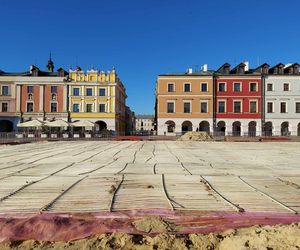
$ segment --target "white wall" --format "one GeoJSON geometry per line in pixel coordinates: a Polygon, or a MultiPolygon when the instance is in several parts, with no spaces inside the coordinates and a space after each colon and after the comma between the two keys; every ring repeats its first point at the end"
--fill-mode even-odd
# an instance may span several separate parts
{"type": "Polygon", "coordinates": [[[191,122],[193,127],[193,131],[196,131],[199,126],[200,122],[205,121],[209,122],[210,126],[210,132],[213,132],[213,119],[211,118],[207,119],[193,118],[189,119],[185,118],[173,118],[175,119],[167,118],[158,118],[157,125],[158,135],[161,135],[168,134],[167,131],[167,127],[166,122],[169,121],[173,121],[175,124],[175,132],[177,133],[181,133],[182,127],[182,123],[186,121],[190,121],[191,122]]]}
{"type": "Polygon", "coordinates": [[[300,113],[295,113],[295,103],[300,101],[300,75],[277,75],[275,76],[271,75],[266,77],[265,86],[265,121],[267,122],[269,121],[273,123],[273,130],[275,133],[275,135],[279,135],[281,130],[281,124],[284,122],[289,122],[289,130],[292,135],[297,135],[297,128],[300,121],[300,113]],[[280,102],[287,102],[287,113],[280,113],[280,102]],[[267,113],[267,102],[273,102],[274,113],[267,113]],[[290,89],[289,91],[283,91],[283,83],[289,83],[290,89]],[[273,83],[273,91],[267,91],[267,87],[268,83],[273,83]]]}

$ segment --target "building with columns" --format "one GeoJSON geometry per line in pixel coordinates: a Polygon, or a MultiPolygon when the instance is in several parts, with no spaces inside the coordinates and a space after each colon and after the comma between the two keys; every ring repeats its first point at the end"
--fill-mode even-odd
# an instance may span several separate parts
{"type": "Polygon", "coordinates": [[[15,82],[16,92],[16,113],[20,118],[22,122],[35,119],[43,121],[49,121],[57,119],[68,121],[68,111],[67,107],[68,103],[67,99],[68,81],[68,76],[67,72],[60,68],[57,72],[46,72],[40,71],[36,66],[31,66],[30,75],[16,78],[15,82]]]}
{"type": "Polygon", "coordinates": [[[213,73],[207,69],[207,65],[204,65],[201,71],[194,72],[191,68],[185,73],[181,73],[163,74],[158,76],[156,84],[156,112],[155,116],[157,120],[157,131],[158,135],[173,135],[188,131],[200,131],[213,132],[213,73]]]}
{"type": "Polygon", "coordinates": [[[70,78],[68,94],[69,92],[69,107],[70,117],[72,121],[83,120],[88,120],[97,124],[100,131],[103,130],[109,130],[118,132],[120,134],[124,134],[126,126],[125,118],[126,114],[126,106],[125,102],[127,97],[125,87],[117,75],[115,69],[105,72],[92,69],[87,71],[86,74],[79,66],[74,70],[70,69],[69,74],[70,78]]]}
{"type": "Polygon", "coordinates": [[[58,119],[68,120],[68,113],[67,104],[68,106],[67,95],[68,73],[61,68],[56,72],[54,72],[54,65],[50,57],[47,66],[49,71],[42,71],[37,67],[33,65],[30,66],[30,70],[22,73],[8,73],[1,71],[0,76],[1,93],[0,100],[1,104],[0,121],[0,132],[11,132],[16,130],[17,123],[35,119],[43,121],[58,119]]]}

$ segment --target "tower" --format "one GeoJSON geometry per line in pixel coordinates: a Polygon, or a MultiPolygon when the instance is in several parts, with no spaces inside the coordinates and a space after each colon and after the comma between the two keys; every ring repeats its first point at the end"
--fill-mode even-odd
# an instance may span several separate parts
{"type": "Polygon", "coordinates": [[[54,64],[51,58],[51,52],[50,55],[47,66],[46,66],[49,72],[54,72],[54,64]]]}

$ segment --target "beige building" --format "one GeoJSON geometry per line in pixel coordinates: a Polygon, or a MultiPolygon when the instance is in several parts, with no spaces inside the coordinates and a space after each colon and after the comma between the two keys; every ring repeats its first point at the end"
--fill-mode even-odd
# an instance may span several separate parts
{"type": "Polygon", "coordinates": [[[15,75],[1,71],[0,72],[0,132],[11,132],[16,129],[16,126],[20,119],[16,114],[16,87],[14,83],[17,77],[15,75]]]}
{"type": "Polygon", "coordinates": [[[136,123],[135,128],[136,126],[136,131],[153,131],[154,129],[154,116],[150,115],[137,115],[136,118],[136,123]]]}
{"type": "Polygon", "coordinates": [[[156,86],[156,109],[157,129],[158,135],[172,135],[188,131],[198,131],[196,130],[211,132],[213,131],[213,73],[207,70],[207,66],[204,66],[202,71],[194,72],[190,69],[185,73],[163,74],[158,76],[156,86]]]}

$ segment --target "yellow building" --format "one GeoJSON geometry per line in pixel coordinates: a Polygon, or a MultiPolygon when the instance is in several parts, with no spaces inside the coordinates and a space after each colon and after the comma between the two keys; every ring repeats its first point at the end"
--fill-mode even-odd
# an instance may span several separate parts
{"type": "Polygon", "coordinates": [[[78,67],[74,70],[70,70],[69,73],[70,80],[69,89],[69,101],[70,99],[69,108],[71,121],[87,120],[98,124],[100,130],[110,130],[115,131],[122,135],[125,131],[125,112],[126,108],[125,101],[127,97],[125,88],[121,81],[117,75],[115,69],[105,72],[92,69],[86,72],[82,71],[80,67],[78,67]]]}

